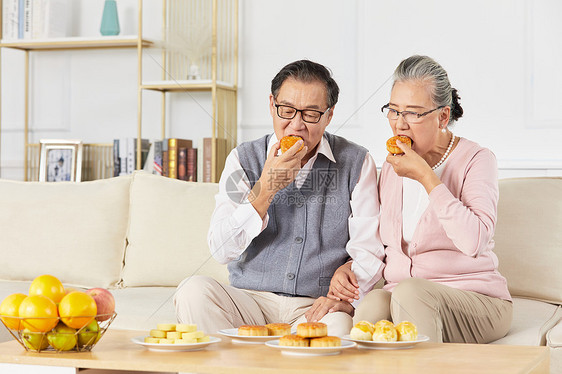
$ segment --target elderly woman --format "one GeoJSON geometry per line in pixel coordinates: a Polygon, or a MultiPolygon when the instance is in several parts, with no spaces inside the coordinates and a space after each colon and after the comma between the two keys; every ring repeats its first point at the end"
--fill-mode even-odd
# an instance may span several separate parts
{"type": "MultiPolygon", "coordinates": [[[[381,319],[390,319],[395,323],[407,320],[416,324],[419,332],[436,342],[486,343],[501,338],[508,332],[512,317],[512,303],[505,279],[498,271],[498,259],[493,252],[498,196],[497,169],[495,157],[491,151],[467,139],[455,136],[450,127],[463,114],[456,88],[452,88],[445,70],[431,58],[424,56],[411,56],[400,63],[395,71],[390,100],[382,109],[388,120],[394,135],[403,135],[412,139],[412,148],[398,140],[397,144],[404,153],[388,155],[382,169],[379,182],[380,208],[380,236],[385,248],[384,273],[385,284],[383,289],[375,289],[366,295],[356,309],[355,320],[377,321],[381,319]]],[[[348,263],[339,268],[331,283],[330,295],[350,302],[358,298],[360,286],[348,263]]],[[[374,274],[380,274],[380,269],[368,269],[374,274]]]]}

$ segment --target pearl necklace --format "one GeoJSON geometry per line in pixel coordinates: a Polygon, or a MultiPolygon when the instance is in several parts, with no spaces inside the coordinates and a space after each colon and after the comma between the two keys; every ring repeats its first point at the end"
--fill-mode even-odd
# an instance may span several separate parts
{"type": "Polygon", "coordinates": [[[435,170],[441,165],[442,165],[447,158],[451,150],[454,143],[455,137],[456,136],[452,133],[451,132],[452,136],[450,142],[445,152],[440,160],[430,169],[435,170]]]}

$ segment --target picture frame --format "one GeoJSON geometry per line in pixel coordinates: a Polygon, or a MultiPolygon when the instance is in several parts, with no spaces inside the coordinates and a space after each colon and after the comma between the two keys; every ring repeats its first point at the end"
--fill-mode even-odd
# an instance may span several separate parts
{"type": "Polygon", "coordinates": [[[48,139],[40,140],[39,182],[57,182],[62,181],[81,182],[82,161],[83,145],[81,140],[48,139]]]}

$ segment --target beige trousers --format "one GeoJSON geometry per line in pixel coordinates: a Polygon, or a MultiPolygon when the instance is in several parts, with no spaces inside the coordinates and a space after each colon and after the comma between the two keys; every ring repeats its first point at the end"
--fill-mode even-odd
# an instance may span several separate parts
{"type": "Polygon", "coordinates": [[[381,289],[376,289],[367,294],[356,309],[354,322],[365,320],[373,322],[383,319],[391,320],[395,323],[407,320],[413,322],[418,328],[418,333],[429,336],[430,340],[436,342],[479,343],[487,343],[503,337],[508,333],[512,319],[512,302],[491,297],[474,292],[455,289],[441,284],[418,278],[409,278],[399,283],[394,289],[392,293],[381,289]]]}
{"type": "MultiPolygon", "coordinates": [[[[174,303],[176,311],[176,316],[179,323],[196,323],[200,329],[208,333],[215,333],[220,329],[236,328],[242,325],[263,325],[269,323],[288,323],[295,326],[299,323],[306,322],[305,313],[312,305],[316,299],[305,297],[292,297],[282,296],[269,292],[240,289],[227,285],[221,284],[212,278],[204,276],[193,276],[184,280],[178,287],[174,296],[174,303]]],[[[320,320],[328,325],[328,334],[342,336],[349,333],[352,326],[352,317],[345,312],[334,312],[326,315],[320,320]]]]}

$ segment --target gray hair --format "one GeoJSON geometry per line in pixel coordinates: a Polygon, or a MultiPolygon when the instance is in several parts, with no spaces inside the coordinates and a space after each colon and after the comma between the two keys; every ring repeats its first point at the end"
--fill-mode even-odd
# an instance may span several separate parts
{"type": "Polygon", "coordinates": [[[463,110],[459,102],[460,98],[455,88],[452,88],[446,71],[441,65],[431,58],[427,56],[414,55],[402,61],[395,70],[393,86],[395,82],[413,81],[418,81],[427,82],[430,93],[431,99],[437,107],[444,106],[451,106],[451,112],[449,124],[451,124],[463,115],[463,110]]]}
{"type": "Polygon", "coordinates": [[[318,81],[325,85],[327,98],[327,104],[328,108],[332,108],[338,102],[339,88],[332,76],[331,71],[326,67],[318,63],[313,62],[309,60],[300,60],[291,63],[282,68],[273,79],[271,83],[271,93],[276,100],[281,87],[285,80],[289,78],[304,82],[318,81]]]}

